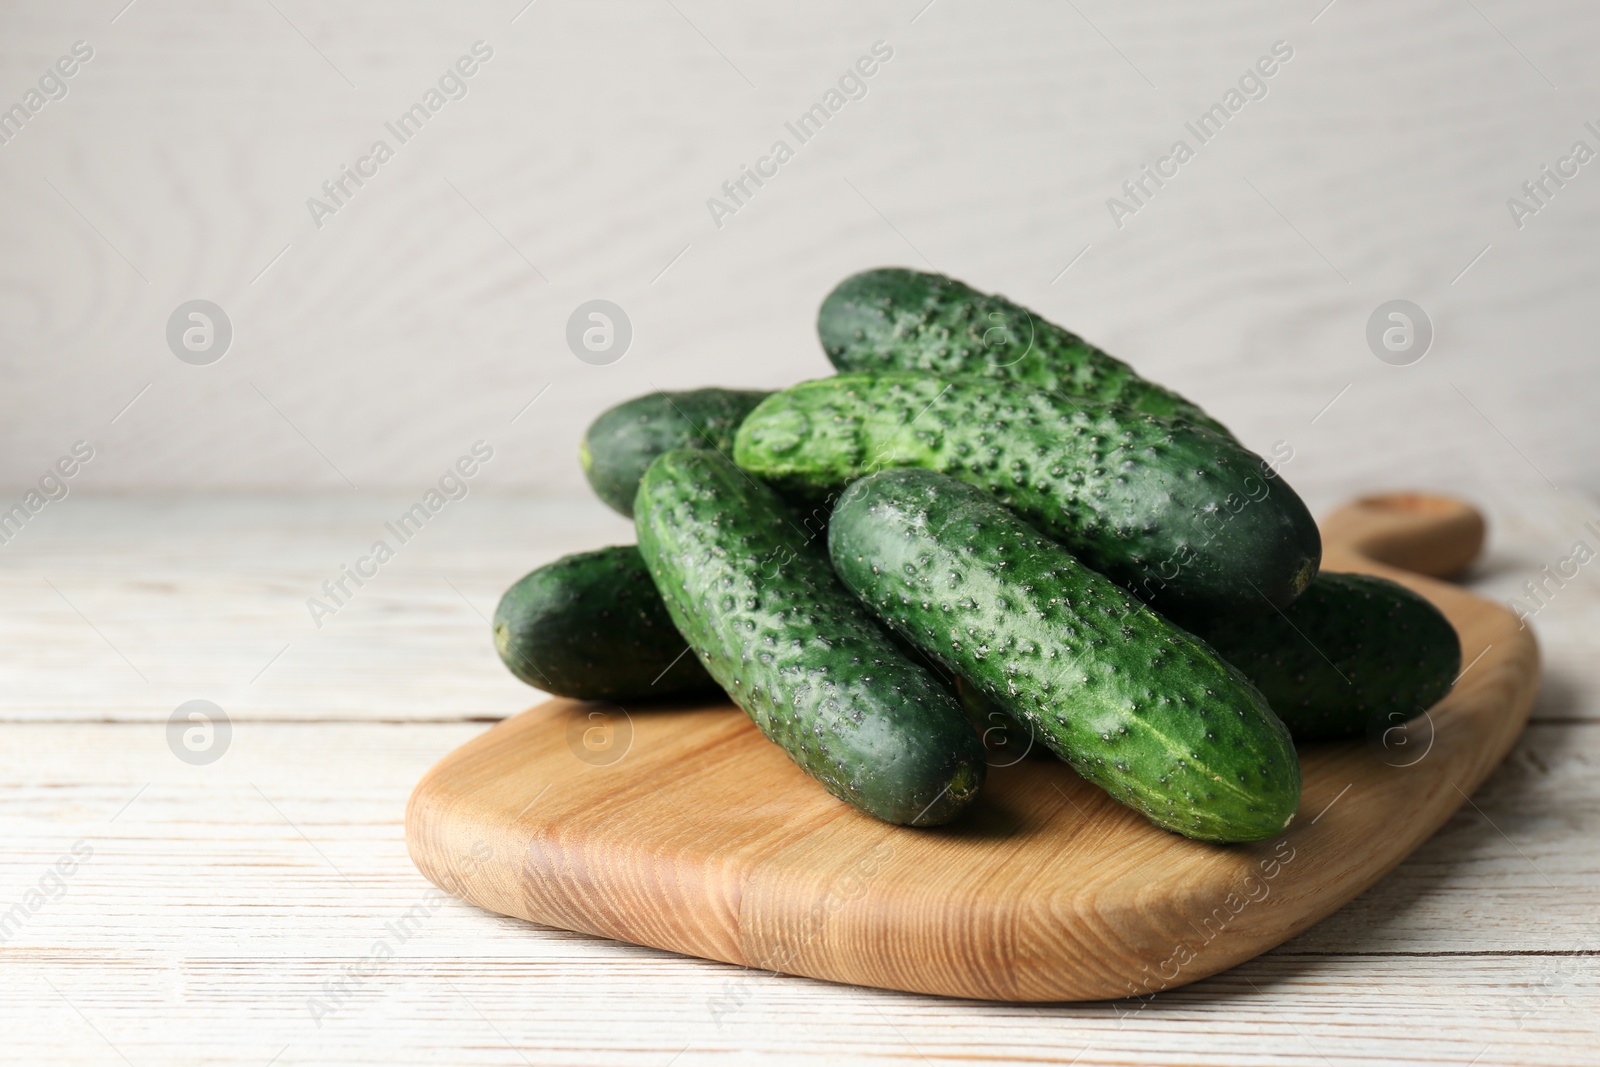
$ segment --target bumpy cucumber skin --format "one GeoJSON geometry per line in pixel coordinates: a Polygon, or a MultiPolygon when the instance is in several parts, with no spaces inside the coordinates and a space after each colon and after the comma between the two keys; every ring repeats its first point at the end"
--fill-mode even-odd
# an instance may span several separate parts
{"type": "Polygon", "coordinates": [[[780,499],[713,451],[685,449],[668,452],[652,463],[639,488],[635,509],[640,548],[668,610],[706,669],[766,735],[833,795],[886,822],[923,826],[948,822],[975,800],[986,772],[982,745],[953,698],[928,672],[910,662],[834,576],[821,541],[805,535],[780,499]]]}
{"type": "Polygon", "coordinates": [[[895,467],[925,466],[988,490],[1096,569],[1181,622],[1221,615],[1259,615],[1288,605],[1309,585],[1320,563],[1321,543],[1316,523],[1296,494],[1263,460],[1231,439],[1178,420],[1161,419],[1006,382],[901,374],[845,375],[795,385],[768,398],[746,418],[735,440],[734,459],[743,467],[797,497],[827,498],[864,473],[895,467]]]}
{"type": "Polygon", "coordinates": [[[942,275],[898,268],[882,268],[859,273],[844,280],[825,298],[818,315],[818,332],[826,354],[837,369],[846,373],[919,372],[943,377],[974,376],[1005,380],[1121,404],[1158,417],[1180,417],[1226,435],[1228,430],[1196,405],[1173,392],[1140,377],[1130,366],[1004,297],[981,293],[960,281],[942,275]]]}
{"type": "Polygon", "coordinates": [[[564,557],[524,575],[502,595],[492,623],[495,646],[503,662],[520,680],[561,697],[618,701],[717,693],[716,685],[693,656],[683,655],[686,642],[676,629],[635,546],[615,546],[564,557]]]}
{"type": "Polygon", "coordinates": [[[909,469],[879,472],[852,485],[835,508],[829,535],[830,554],[840,579],[888,623],[1033,728],[1037,736],[1084,777],[1160,826],[1195,839],[1217,842],[1261,841],[1280,833],[1297,810],[1301,786],[1300,767],[1288,732],[1248,680],[1202,642],[1169,623],[1005,509],[987,493],[933,472],[909,469]]]}
{"type": "Polygon", "coordinates": [[[593,490],[609,507],[626,517],[632,517],[632,506],[640,478],[656,456],[677,447],[704,447],[730,454],[735,431],[745,417],[769,392],[706,388],[688,391],[652,393],[629,400],[606,410],[590,425],[579,448],[580,463],[593,490]]]}
{"type": "Polygon", "coordinates": [[[1449,621],[1428,601],[1400,585],[1376,576],[1323,572],[1295,603],[1279,614],[1197,628],[1197,632],[1259,688],[1297,741],[1313,741],[1375,734],[1413,718],[1446,696],[1461,669],[1460,639],[1449,621]]]}

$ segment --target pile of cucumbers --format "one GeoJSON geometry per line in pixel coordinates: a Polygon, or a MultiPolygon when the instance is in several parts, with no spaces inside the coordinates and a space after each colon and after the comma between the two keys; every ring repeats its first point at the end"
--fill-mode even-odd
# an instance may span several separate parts
{"type": "Polygon", "coordinates": [[[951,821],[977,800],[997,750],[1052,755],[1158,826],[1206,842],[1264,841],[1285,829],[1298,808],[1302,780],[1295,744],[1361,736],[1399,726],[1446,695],[1460,668],[1460,643],[1450,623],[1427,601],[1382,578],[1320,572],[1321,538],[1308,510],[1275,469],[1196,405],[1023,307],[944,276],[885,268],[848,277],[823,301],[817,329],[837,375],[772,393],[711,389],[642,396],[606,411],[587,430],[579,458],[599,498],[636,523],[638,543],[569,556],[530,573],[505,592],[492,625],[499,656],[520,679],[559,696],[623,701],[725,694],[805,771],[837,798],[887,822],[927,827],[951,821]]]}

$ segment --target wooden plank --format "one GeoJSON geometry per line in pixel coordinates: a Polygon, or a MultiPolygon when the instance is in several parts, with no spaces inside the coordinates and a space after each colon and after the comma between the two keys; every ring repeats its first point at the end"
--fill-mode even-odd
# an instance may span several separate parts
{"type": "Polygon", "coordinates": [[[6,546],[0,578],[0,641],[21,653],[0,662],[0,718],[53,721],[65,719],[164,720],[184,701],[204,697],[242,718],[498,718],[527,706],[538,695],[505,671],[494,653],[488,623],[502,590],[531,568],[570,551],[633,540],[632,526],[589,497],[528,499],[474,493],[443,512],[404,545],[384,525],[408,506],[403,498],[90,498],[44,517],[54,523],[6,546]],[[335,615],[313,617],[307,599],[333,604],[321,583],[336,579],[381,537],[397,552],[363,587],[346,582],[348,596],[335,615]]]}
{"type": "MultiPolygon", "coordinates": [[[[531,568],[567,552],[634,540],[631,525],[587,496],[519,498],[484,493],[447,510],[399,553],[335,615],[316,628],[305,603],[385,532],[383,522],[406,505],[401,497],[84,498],[40,520],[51,523],[4,547],[0,572],[0,641],[18,653],[0,661],[0,720],[165,720],[186,699],[208,698],[236,717],[279,719],[450,719],[509,716],[530,704],[537,694],[510,676],[495,657],[485,624],[504,588],[531,568]]],[[[1504,604],[1544,567],[1557,565],[1600,512],[1592,497],[1544,488],[1515,491],[1486,484],[1470,497],[1489,517],[1486,555],[1467,576],[1467,587],[1504,604]]],[[[1583,696],[1600,691],[1600,660],[1593,655],[1593,634],[1600,631],[1599,563],[1582,567],[1531,620],[1543,652],[1545,677],[1534,719],[1600,718],[1600,704],[1583,696]]]]}
{"type": "Polygon", "coordinates": [[[400,815],[410,786],[434,760],[483,728],[472,724],[239,724],[230,752],[207,768],[180,763],[155,724],[0,725],[0,903],[9,908],[80,838],[95,852],[4,945],[10,1054],[20,1062],[105,1062],[116,1058],[46,980],[134,1062],[265,1062],[287,1045],[280,1062],[543,1063],[612,1062],[649,1064],[709,1062],[739,1051],[798,1062],[810,1057],[866,1061],[996,1057],[1003,1063],[1084,1054],[1084,1063],[1346,1063],[1365,1057],[1401,1062],[1467,1062],[1487,1043],[1479,1063],[1589,1062],[1600,971],[1585,953],[1600,947],[1600,855],[1571,845],[1600,831],[1600,727],[1589,724],[1536,725],[1481,791],[1399,869],[1355,902],[1273,953],[1145,1004],[1018,1007],[874,992],[729,967],[536,927],[451,901],[422,917],[432,898],[405,853],[400,815]],[[346,993],[318,1028],[307,1001],[339,997],[346,993]],[[365,965],[379,941],[392,941],[393,959],[365,965]]]}

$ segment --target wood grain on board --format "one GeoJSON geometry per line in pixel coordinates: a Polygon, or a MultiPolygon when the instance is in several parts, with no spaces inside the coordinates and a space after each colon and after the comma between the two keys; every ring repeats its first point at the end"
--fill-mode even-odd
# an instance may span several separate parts
{"type": "Polygon", "coordinates": [[[993,770],[979,807],[952,826],[930,830],[888,826],[850,809],[818,788],[732,706],[660,708],[552,701],[501,724],[451,754],[420,781],[407,810],[408,841],[417,866],[435,883],[490,910],[551,925],[747,966],[890,989],[1007,1001],[1056,1001],[1140,995],[1185,984],[1248,959],[1307,928],[1369,887],[1439,828],[1508,752],[1526,722],[1538,689],[1538,647],[1509,611],[1442,582],[1386,565],[1386,558],[1445,574],[1460,570],[1482,547],[1483,523],[1469,507],[1443,498],[1407,494],[1366,499],[1337,513],[1326,527],[1328,567],[1394,576],[1437,603],[1459,631],[1467,670],[1442,702],[1378,744],[1355,742],[1305,747],[1303,804],[1291,829],[1273,842],[1219,848],[1160,831],[1054,761],[1025,760],[993,770]]]}

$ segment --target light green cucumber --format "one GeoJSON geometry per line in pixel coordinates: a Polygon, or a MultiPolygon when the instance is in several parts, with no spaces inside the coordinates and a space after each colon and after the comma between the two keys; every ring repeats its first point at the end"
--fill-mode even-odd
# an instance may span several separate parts
{"type": "Polygon", "coordinates": [[[1150,610],[1000,505],[990,494],[932,471],[905,469],[880,472],[853,484],[835,508],[829,531],[829,549],[838,577],[882,619],[1034,729],[1036,735],[1086,779],[1165,829],[1213,843],[1258,841],[1280,834],[1297,810],[1301,785],[1300,766],[1288,732],[1250,681],[1202,642],[1150,610]]]}
{"type": "Polygon", "coordinates": [[[802,383],[771,396],[746,417],[735,439],[734,458],[742,467],[795,497],[830,500],[857,477],[891,467],[925,467],[986,489],[1088,564],[1180,621],[1270,613],[1294,601],[1318,570],[1321,536],[1305,505],[1268,463],[1233,440],[1196,426],[1001,381],[886,374],[848,375],[802,383]]]}

